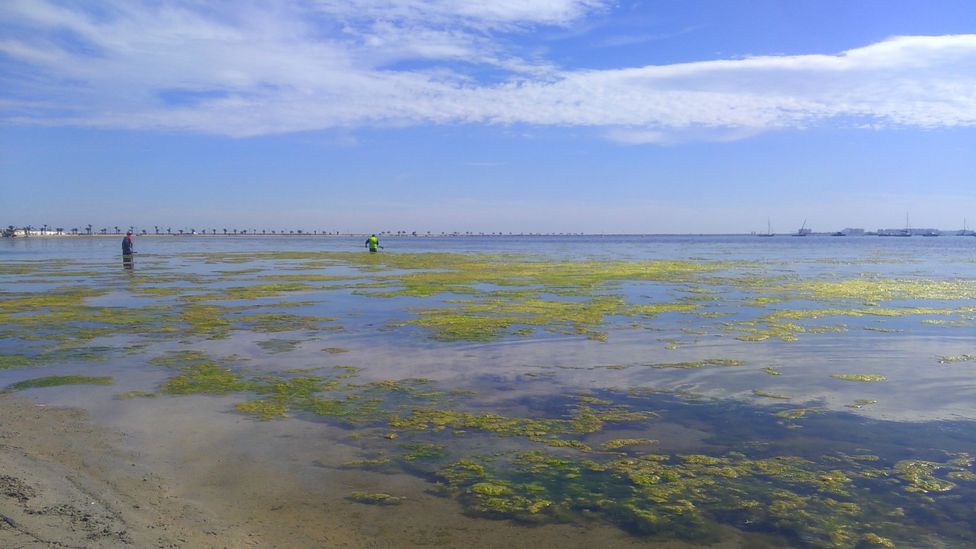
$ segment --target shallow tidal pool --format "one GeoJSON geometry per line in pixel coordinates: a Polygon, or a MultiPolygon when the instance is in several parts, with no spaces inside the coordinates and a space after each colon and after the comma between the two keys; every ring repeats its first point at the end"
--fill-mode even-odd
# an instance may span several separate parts
{"type": "Polygon", "coordinates": [[[231,502],[246,494],[261,520],[305,520],[311,507],[344,518],[375,544],[395,544],[408,530],[410,543],[444,545],[529,538],[557,544],[569,527],[615,547],[636,544],[827,547],[966,547],[976,544],[976,259],[976,239],[782,238],[715,237],[389,238],[381,254],[357,252],[358,238],[154,237],[139,239],[140,254],[128,265],[117,258],[115,238],[5,239],[0,267],[0,385],[47,403],[84,407],[98,420],[131,434],[131,444],[184,483],[185,494],[200,500],[231,502]],[[261,505],[289,509],[304,501],[301,512],[270,514],[261,505]],[[237,473],[214,464],[232,454],[237,473]],[[401,529],[368,527],[380,517],[401,529]],[[437,523],[422,519],[436,509],[437,523]]]}

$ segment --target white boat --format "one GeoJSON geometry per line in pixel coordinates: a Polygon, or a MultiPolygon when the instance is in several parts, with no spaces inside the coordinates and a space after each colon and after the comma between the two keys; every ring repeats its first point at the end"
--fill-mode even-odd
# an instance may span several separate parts
{"type": "Polygon", "coordinates": [[[976,236],[976,231],[969,230],[967,226],[967,221],[964,217],[963,229],[957,232],[956,235],[961,236],[976,236]]]}

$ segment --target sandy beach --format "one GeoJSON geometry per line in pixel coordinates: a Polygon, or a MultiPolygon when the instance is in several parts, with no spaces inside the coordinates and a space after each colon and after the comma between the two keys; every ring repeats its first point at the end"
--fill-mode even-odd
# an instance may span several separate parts
{"type": "Polygon", "coordinates": [[[166,481],[140,464],[139,457],[122,450],[124,435],[92,425],[83,411],[39,405],[30,399],[6,394],[0,396],[0,521],[0,545],[7,548],[50,547],[250,547],[260,545],[260,538],[246,528],[231,524],[173,495],[166,481]]]}

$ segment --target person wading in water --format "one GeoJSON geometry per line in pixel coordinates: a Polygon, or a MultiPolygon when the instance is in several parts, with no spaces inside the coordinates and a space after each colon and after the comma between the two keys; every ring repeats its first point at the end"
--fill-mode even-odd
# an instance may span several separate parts
{"type": "Polygon", "coordinates": [[[134,242],[132,237],[133,233],[130,231],[128,231],[122,241],[122,252],[123,256],[131,256],[134,252],[134,242]]]}
{"type": "Polygon", "coordinates": [[[131,231],[128,231],[122,241],[122,255],[124,268],[128,269],[132,269],[132,263],[134,251],[134,243],[131,231]]]}
{"type": "Polygon", "coordinates": [[[382,249],[383,247],[379,245],[378,237],[373,233],[366,241],[365,245],[371,253],[376,253],[378,248],[382,249]]]}

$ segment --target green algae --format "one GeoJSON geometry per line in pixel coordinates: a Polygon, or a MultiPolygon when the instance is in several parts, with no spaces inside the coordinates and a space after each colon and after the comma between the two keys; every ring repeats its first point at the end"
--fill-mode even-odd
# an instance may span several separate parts
{"type": "Polygon", "coordinates": [[[976,355],[964,354],[963,355],[949,356],[940,356],[936,358],[940,364],[972,361],[976,361],[976,355]]]}
{"type": "Polygon", "coordinates": [[[593,433],[602,430],[606,422],[629,422],[645,420],[655,416],[650,412],[636,412],[614,406],[600,409],[582,405],[574,408],[573,414],[568,418],[563,419],[547,418],[514,418],[492,413],[479,414],[459,411],[428,408],[414,408],[408,416],[394,415],[389,420],[389,425],[400,429],[420,431],[465,430],[472,429],[507,436],[519,436],[550,444],[561,445],[556,435],[593,433]]]}
{"type": "Polygon", "coordinates": [[[799,407],[801,408],[796,408],[779,411],[774,414],[777,417],[786,420],[785,425],[790,428],[798,428],[799,426],[792,422],[806,417],[806,415],[824,413],[823,409],[815,407],[799,407]]]}
{"type": "Polygon", "coordinates": [[[710,358],[697,361],[670,363],[662,363],[652,364],[651,367],[662,369],[670,368],[677,369],[695,369],[709,366],[732,367],[743,365],[744,361],[733,359],[710,358]]]}
{"type": "Polygon", "coordinates": [[[70,376],[48,376],[29,379],[8,385],[5,391],[12,391],[68,385],[109,385],[113,383],[113,378],[105,376],[87,376],[74,375],[70,376]]]}
{"type": "Polygon", "coordinates": [[[232,326],[231,321],[224,317],[230,310],[221,306],[198,304],[189,304],[180,311],[180,320],[191,329],[183,332],[187,335],[197,335],[204,336],[210,339],[222,339],[227,337],[232,326]]]}
{"type": "Polygon", "coordinates": [[[336,354],[345,353],[349,352],[349,350],[344,348],[336,347],[329,347],[322,349],[325,352],[332,354],[336,354]]]}
{"type": "MultiPolygon", "coordinates": [[[[809,325],[799,324],[795,321],[810,320],[832,317],[870,317],[893,318],[912,316],[945,316],[962,314],[970,311],[971,307],[945,308],[919,307],[876,307],[856,308],[790,309],[775,310],[756,319],[725,323],[725,330],[742,333],[735,338],[744,341],[764,341],[775,338],[784,341],[796,341],[800,334],[835,333],[847,331],[844,325],[809,325]]],[[[888,331],[877,327],[868,327],[877,331],[888,331]]],[[[941,319],[933,322],[943,322],[941,319]]]]}
{"type": "Polygon", "coordinates": [[[418,317],[398,324],[424,328],[436,339],[448,341],[486,341],[509,335],[524,336],[532,333],[536,325],[558,333],[579,334],[598,341],[605,341],[609,334],[596,328],[612,316],[633,316],[652,317],[668,312],[690,313],[700,306],[693,303],[626,304],[619,296],[607,295],[605,291],[624,280],[686,282],[698,274],[721,268],[720,264],[673,261],[621,262],[544,262],[509,256],[493,256],[470,254],[414,254],[383,261],[388,268],[423,270],[381,277],[388,285],[400,288],[365,294],[376,297],[412,296],[425,297],[447,294],[475,297],[448,306],[417,310],[418,317]],[[482,285],[505,286],[522,286],[524,290],[482,291],[482,285]]]}
{"type": "Polygon", "coordinates": [[[358,503],[371,505],[392,506],[401,504],[408,498],[401,496],[395,496],[388,494],[382,493],[353,492],[347,499],[358,503]]]}
{"type": "Polygon", "coordinates": [[[330,317],[321,317],[307,316],[283,313],[263,313],[238,316],[233,318],[245,328],[252,331],[262,333],[271,333],[304,330],[316,330],[321,328],[322,323],[335,321],[337,319],[330,317]]]}
{"type": "Polygon", "coordinates": [[[665,348],[667,350],[675,350],[681,347],[681,341],[674,339],[661,339],[662,342],[666,343],[665,348]]]}
{"type": "Polygon", "coordinates": [[[615,450],[626,447],[633,446],[645,446],[659,443],[658,441],[653,439],[639,438],[627,438],[623,439],[614,439],[606,441],[601,445],[601,449],[606,450],[615,450]]]}
{"type": "Polygon", "coordinates": [[[287,414],[289,408],[285,405],[277,402],[266,400],[256,400],[252,401],[235,404],[235,410],[253,416],[265,421],[276,419],[283,417],[287,414]]]}
{"type": "Polygon", "coordinates": [[[955,488],[956,484],[935,476],[936,471],[946,468],[946,465],[929,461],[917,460],[902,460],[895,464],[893,473],[908,484],[903,488],[909,492],[927,493],[932,492],[945,492],[955,488]]]}
{"type": "Polygon", "coordinates": [[[900,330],[893,328],[889,328],[870,326],[865,326],[862,330],[884,333],[896,333],[900,331],[900,330]]]}
{"type": "Polygon", "coordinates": [[[947,326],[952,327],[969,327],[974,325],[974,322],[970,319],[959,319],[955,320],[945,319],[924,319],[920,321],[922,324],[947,326]]]}
{"type": "Polygon", "coordinates": [[[425,461],[439,461],[443,459],[448,455],[444,445],[432,443],[409,443],[401,446],[403,451],[400,458],[406,462],[425,461]]]}
{"type": "MultiPolygon", "coordinates": [[[[575,521],[583,514],[600,516],[640,535],[675,536],[692,540],[705,540],[715,519],[736,524],[754,524],[803,537],[805,544],[820,547],[852,547],[881,526],[866,516],[866,504],[876,517],[879,503],[866,495],[863,483],[873,479],[895,478],[907,488],[946,487],[928,478],[927,473],[967,473],[969,463],[961,457],[928,468],[902,464],[887,470],[873,465],[878,460],[854,459],[821,462],[792,456],[748,458],[742,454],[646,454],[642,447],[654,442],[648,439],[610,439],[597,454],[578,438],[602,431],[613,421],[646,421],[652,414],[609,403],[613,400],[588,395],[576,396],[565,417],[514,417],[412,405],[412,397],[398,402],[397,395],[444,393],[423,388],[429,381],[386,381],[356,384],[308,376],[286,378],[266,375],[242,379],[242,391],[256,392],[264,402],[276,404],[269,410],[298,410],[376,426],[385,440],[408,440],[393,447],[393,454],[348,463],[343,466],[388,469],[398,464],[434,475],[445,494],[455,496],[471,514],[533,523],[575,521]],[[475,433],[520,438],[526,442],[593,457],[575,458],[539,450],[518,453],[509,460],[504,453],[488,458],[464,458],[439,466],[453,453],[441,442],[413,438],[422,433],[471,436],[475,433]],[[837,468],[841,462],[851,469],[837,468]]],[[[796,420],[819,410],[805,407],[776,413],[779,418],[796,420]]],[[[264,403],[249,411],[258,414],[264,403]]]]}
{"type": "Polygon", "coordinates": [[[250,274],[254,274],[259,273],[265,270],[261,268],[242,268],[240,269],[216,270],[215,274],[223,276],[238,276],[250,274]]]}
{"type": "Polygon", "coordinates": [[[751,392],[755,396],[774,399],[789,400],[791,396],[775,393],[770,392],[763,390],[756,389],[751,392]]]}
{"type": "Polygon", "coordinates": [[[567,521],[577,513],[599,514],[638,534],[704,541],[712,536],[709,524],[717,514],[740,525],[759,524],[802,535],[808,544],[820,547],[853,547],[876,526],[866,519],[863,507],[850,500],[852,490],[860,490],[853,479],[838,469],[830,469],[812,461],[788,456],[766,459],[751,459],[735,452],[720,456],[696,454],[671,456],[656,454],[596,461],[560,457],[540,450],[519,453],[501,469],[495,460],[480,462],[462,459],[443,468],[437,474],[449,493],[458,497],[468,510],[480,515],[529,522],[567,521]]]}
{"type": "Polygon", "coordinates": [[[900,279],[877,277],[872,276],[855,279],[807,281],[786,284],[779,290],[793,293],[803,298],[814,299],[836,299],[855,300],[870,303],[874,303],[897,300],[922,299],[931,300],[955,300],[976,299],[976,282],[966,279],[946,280],[900,279]]]}
{"type": "Polygon", "coordinates": [[[115,398],[119,400],[127,400],[135,398],[154,398],[158,396],[158,393],[145,391],[135,390],[117,394],[115,398]]]}
{"type": "MultiPolygon", "coordinates": [[[[713,521],[800,536],[791,540],[797,545],[853,547],[870,541],[873,530],[888,535],[885,524],[858,523],[873,503],[854,486],[870,478],[908,484],[883,462],[870,470],[854,464],[838,472],[821,460],[763,462],[771,458],[717,453],[680,455],[648,454],[638,445],[594,451],[587,443],[598,446],[595,433],[613,428],[608,400],[592,396],[582,397],[555,415],[535,409],[523,419],[468,404],[454,419],[420,428],[393,426],[390,421],[412,418],[415,410],[431,409],[447,411],[445,392],[402,381],[354,384],[347,381],[356,372],[320,377],[290,375],[308,373],[296,370],[277,376],[250,374],[234,362],[196,356],[197,360],[227,371],[208,380],[204,364],[167,364],[198,385],[190,393],[213,394],[243,393],[259,399],[235,406],[236,411],[262,419],[281,417],[276,411],[299,417],[320,413],[326,421],[363,426],[362,432],[392,448],[383,465],[410,464],[408,470],[430,470],[475,514],[533,522],[572,521],[599,516],[638,534],[669,536],[669,532],[693,540],[709,540],[708,524],[713,521]],[[505,444],[543,448],[546,456],[536,459],[493,455],[480,463],[456,467],[451,471],[466,469],[472,481],[450,480],[434,467],[441,460],[471,457],[440,441],[476,437],[519,437],[505,444]],[[426,438],[436,439],[446,452],[437,456],[409,459],[416,445],[433,444],[426,438]],[[630,464],[615,459],[625,455],[638,463],[630,464]],[[274,417],[262,418],[261,410],[275,411],[274,417]],[[588,412],[571,406],[588,405],[588,412]]],[[[516,320],[501,325],[484,340],[526,335],[544,330],[599,339],[615,333],[605,328],[619,318],[642,314],[616,292],[615,285],[629,278],[592,279],[574,288],[573,273],[553,271],[511,279],[501,268],[493,276],[512,290],[507,294],[482,288],[474,273],[440,290],[417,283],[411,291],[463,295],[466,299],[445,305],[444,310],[474,315],[473,324],[497,314],[494,300],[516,302],[506,313],[516,320]],[[590,303],[588,314],[565,314],[563,303],[590,303]],[[528,317],[530,325],[517,322],[528,317]]],[[[133,334],[156,327],[154,339],[225,336],[236,330],[256,332],[259,328],[239,320],[243,310],[188,300],[165,311],[150,312],[131,326],[133,334]],[[202,321],[187,327],[181,318],[188,309],[198,313],[202,321]]],[[[382,260],[371,265],[336,253],[265,257],[274,260],[315,260],[330,265],[360,265],[378,280],[376,287],[393,297],[410,295],[402,273],[388,272],[393,269],[431,269],[433,261],[443,261],[441,276],[448,276],[457,258],[432,257],[382,260]]],[[[762,318],[799,327],[780,326],[782,334],[815,334],[820,327],[800,324],[828,316],[849,317],[870,315],[825,315],[789,313],[759,318],[753,327],[763,329],[762,318]]],[[[667,284],[707,283],[697,271],[658,280],[667,284]]],[[[75,318],[49,316],[52,334],[57,326],[80,322],[87,309],[80,305],[75,318]]],[[[934,476],[954,481],[964,480],[968,471],[936,467],[934,476]]],[[[960,309],[943,309],[946,313],[906,309],[899,315],[880,314],[879,318],[927,314],[956,315],[960,309]]],[[[617,416],[639,421],[652,417],[643,412],[620,408],[617,416]]],[[[644,309],[648,316],[665,313],[692,314],[701,309],[644,309]]],[[[116,325],[106,323],[107,331],[86,332],[93,337],[114,333],[116,325]]],[[[526,263],[525,259],[506,257],[503,262],[526,263]]],[[[737,281],[725,281],[728,287],[743,288],[737,281]]],[[[843,310],[830,304],[822,310],[843,310]]],[[[116,312],[106,307],[106,317],[116,312]]]]}
{"type": "Polygon", "coordinates": [[[190,302],[233,300],[251,300],[260,298],[277,297],[287,293],[306,292],[317,289],[317,288],[308,284],[293,282],[295,283],[280,283],[254,284],[246,286],[238,286],[225,288],[218,292],[192,295],[188,294],[182,296],[182,300],[190,302]]]}
{"type": "Polygon", "coordinates": [[[450,341],[488,341],[504,335],[528,334],[525,327],[540,326],[554,332],[586,335],[594,339],[605,340],[606,334],[596,330],[609,315],[623,314],[625,305],[622,299],[615,297],[595,297],[586,301],[569,301],[527,298],[516,301],[495,299],[462,302],[453,307],[418,310],[418,318],[407,321],[403,325],[413,325],[427,329],[435,339],[450,341]]]}
{"type": "Polygon", "coordinates": [[[244,390],[249,386],[243,381],[244,376],[225,365],[228,361],[216,361],[200,351],[176,351],[153,359],[149,362],[156,365],[179,369],[179,373],[166,380],[160,389],[164,393],[174,395],[201,394],[226,395],[244,390]]]}
{"type": "Polygon", "coordinates": [[[863,538],[865,542],[870,544],[879,546],[887,548],[894,548],[895,544],[889,539],[878,535],[874,533],[866,533],[863,538]]]}
{"type": "Polygon", "coordinates": [[[11,369],[25,368],[37,365],[37,360],[31,357],[19,354],[0,354],[0,370],[11,369]]]}
{"type": "MultiPolygon", "coordinates": [[[[219,306],[205,301],[237,300],[244,301],[325,290],[311,283],[332,281],[344,283],[331,288],[378,288],[383,290],[362,295],[427,297],[450,294],[467,297],[461,301],[416,310],[416,317],[390,325],[421,327],[433,338],[448,341],[489,341],[504,337],[527,337],[541,328],[555,333],[579,335],[597,341],[607,341],[613,333],[605,327],[617,319],[636,316],[648,318],[668,313],[712,318],[730,313],[726,311],[701,311],[701,296],[716,303],[718,290],[702,286],[710,284],[773,293],[777,296],[758,295],[752,305],[772,305],[789,299],[844,300],[855,294],[869,302],[884,301],[878,297],[964,299],[972,290],[966,281],[896,281],[874,278],[853,281],[778,282],[777,277],[743,275],[721,278],[710,275],[716,271],[741,266],[760,268],[758,264],[710,261],[544,261],[526,256],[478,254],[389,254],[383,258],[368,259],[340,252],[281,253],[264,252],[247,254],[190,254],[186,257],[210,262],[305,261],[297,264],[276,264],[276,268],[305,269],[338,266],[368,269],[363,276],[312,273],[268,275],[255,284],[214,289],[210,284],[224,280],[220,277],[253,274],[258,269],[235,269],[208,274],[135,276],[134,291],[178,296],[183,304],[162,313],[144,310],[143,317],[114,323],[132,325],[138,333],[177,337],[226,338],[233,329],[266,332],[327,329],[321,323],[330,319],[273,313],[240,315],[241,308],[219,306]],[[676,285],[696,295],[669,303],[629,303],[619,295],[619,284],[626,282],[648,282],[676,285]],[[175,281],[190,282],[188,286],[165,286],[175,281]]],[[[752,341],[775,339],[792,342],[800,335],[844,330],[843,326],[804,325],[795,321],[833,316],[957,315],[975,308],[871,308],[783,309],[757,319],[728,322],[725,329],[738,333],[737,339],[752,341]]],[[[95,309],[84,307],[84,297],[96,297],[103,292],[82,287],[71,291],[61,288],[54,299],[24,295],[0,300],[0,321],[5,309],[32,310],[48,317],[36,319],[35,326],[51,326],[88,320],[95,309]],[[56,311],[44,307],[68,307],[56,311]]],[[[81,336],[89,339],[111,334],[111,327],[95,328],[87,333],[51,329],[51,337],[81,336]]],[[[106,308],[103,315],[108,325],[123,308],[106,308]]],[[[675,349],[680,344],[674,339],[666,340],[667,348],[675,349]]],[[[26,324],[19,334],[29,333],[26,324]]]]}
{"type": "Polygon", "coordinates": [[[387,456],[383,456],[379,457],[363,459],[344,462],[338,467],[349,469],[365,469],[369,470],[374,469],[385,469],[393,463],[393,459],[387,456]]]}
{"type": "Polygon", "coordinates": [[[778,369],[771,367],[764,367],[760,370],[770,376],[777,376],[781,375],[781,373],[778,369]]]}
{"type": "Polygon", "coordinates": [[[209,362],[212,360],[204,351],[184,349],[185,350],[171,351],[165,354],[153,358],[149,360],[149,364],[159,366],[170,368],[179,368],[192,365],[209,362]]]}
{"type": "Polygon", "coordinates": [[[947,478],[954,480],[971,482],[972,481],[976,481],[976,473],[969,471],[953,471],[946,474],[947,478]]]}
{"type": "Polygon", "coordinates": [[[845,381],[866,382],[878,382],[887,380],[886,376],[875,374],[831,374],[831,377],[845,381]]]}

